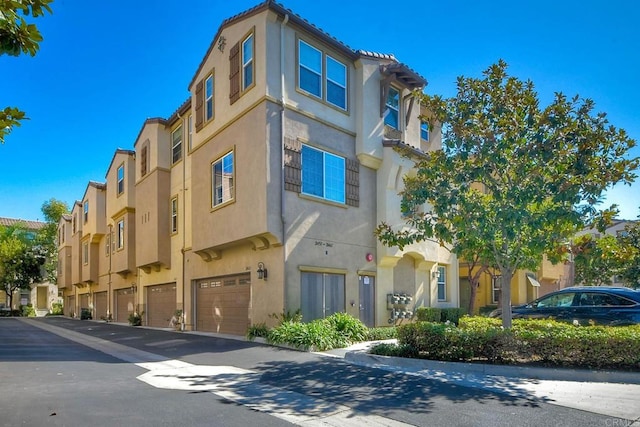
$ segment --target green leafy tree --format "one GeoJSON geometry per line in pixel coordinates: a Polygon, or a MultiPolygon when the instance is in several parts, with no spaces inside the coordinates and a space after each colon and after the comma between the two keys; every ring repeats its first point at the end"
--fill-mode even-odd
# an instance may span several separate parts
{"type": "Polygon", "coordinates": [[[620,245],[622,264],[619,274],[626,284],[634,288],[640,288],[640,222],[637,221],[626,226],[624,232],[618,234],[617,239],[620,245]]]}
{"type": "Polygon", "coordinates": [[[619,275],[622,265],[622,259],[623,253],[616,237],[608,234],[598,238],[588,234],[576,238],[573,244],[575,273],[575,283],[583,285],[611,285],[613,276],[619,275]]]}
{"type": "Polygon", "coordinates": [[[63,215],[69,213],[69,207],[65,202],[53,198],[43,203],[41,210],[47,224],[39,230],[36,239],[36,243],[41,246],[42,250],[46,257],[45,268],[47,280],[51,283],[57,283],[57,227],[63,215]]]}
{"type": "MultiPolygon", "coordinates": [[[[36,18],[44,16],[46,12],[53,13],[49,5],[54,0],[0,0],[0,55],[18,56],[23,53],[33,56],[38,52],[39,45],[43,38],[35,24],[28,23],[25,18],[29,16],[36,18]]],[[[25,119],[25,113],[16,107],[6,107],[0,110],[0,143],[4,143],[5,138],[13,128],[20,125],[20,121],[25,119]]]]}
{"type": "Polygon", "coordinates": [[[32,284],[42,280],[43,265],[45,261],[45,255],[39,246],[34,244],[27,230],[19,225],[7,227],[0,225],[0,287],[5,293],[9,303],[9,307],[13,308],[13,298],[14,292],[20,289],[30,289],[32,284]]]}
{"type": "Polygon", "coordinates": [[[603,190],[617,182],[631,183],[637,176],[632,172],[639,166],[639,159],[624,158],[635,143],[625,132],[610,125],[604,113],[593,114],[594,102],[576,97],[569,99],[561,93],[556,93],[550,105],[541,109],[533,82],[520,80],[507,74],[507,64],[502,60],[485,70],[483,78],[459,77],[457,81],[458,94],[450,99],[420,94],[421,102],[433,115],[425,118],[432,124],[441,122],[443,129],[442,150],[427,152],[416,164],[417,175],[405,177],[402,206],[403,212],[415,212],[426,203],[429,208],[423,213],[409,217],[409,228],[395,229],[384,223],[377,229],[378,238],[385,244],[402,247],[413,242],[433,238],[452,243],[454,252],[459,255],[469,242],[480,245],[483,254],[488,254],[500,271],[503,284],[501,303],[504,327],[512,327],[510,281],[517,269],[537,269],[545,253],[565,244],[594,215],[603,190]]]}

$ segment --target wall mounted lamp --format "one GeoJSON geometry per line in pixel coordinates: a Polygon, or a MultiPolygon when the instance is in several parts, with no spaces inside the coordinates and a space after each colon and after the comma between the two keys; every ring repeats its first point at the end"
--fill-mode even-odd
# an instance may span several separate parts
{"type": "Polygon", "coordinates": [[[438,271],[433,271],[432,274],[432,278],[435,279],[439,278],[440,276],[440,272],[438,271]]]}
{"type": "Polygon", "coordinates": [[[257,273],[259,281],[260,280],[264,280],[266,281],[268,277],[268,272],[263,262],[259,262],[258,265],[257,273]]]}

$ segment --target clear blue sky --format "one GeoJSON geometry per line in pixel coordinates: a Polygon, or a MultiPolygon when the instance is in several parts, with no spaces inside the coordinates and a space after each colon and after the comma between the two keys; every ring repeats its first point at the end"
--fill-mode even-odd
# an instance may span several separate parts
{"type": "MultiPolygon", "coordinates": [[[[35,21],[45,38],[36,57],[0,57],[0,106],[15,105],[25,110],[31,119],[14,131],[0,148],[0,216],[33,220],[42,219],[41,204],[52,197],[69,202],[82,198],[88,180],[104,181],[106,171],[116,148],[130,149],[146,117],[168,117],[188,96],[187,86],[222,20],[256,5],[259,0],[129,1],[101,1],[57,0],[52,4],[53,14],[35,21]]],[[[428,79],[427,93],[450,96],[455,93],[455,78],[460,75],[480,77],[482,71],[502,57],[510,66],[510,74],[533,81],[545,106],[555,91],[591,98],[596,102],[596,110],[607,112],[611,124],[625,129],[633,139],[640,140],[640,7],[635,0],[617,1],[540,0],[533,2],[459,0],[455,1],[406,0],[396,3],[386,1],[284,0],[283,4],[352,48],[392,54],[428,79]]],[[[635,219],[640,213],[640,179],[631,187],[616,188],[608,194],[607,202],[620,204],[622,218],[635,219]]],[[[639,146],[631,154],[640,156],[639,146]]]]}

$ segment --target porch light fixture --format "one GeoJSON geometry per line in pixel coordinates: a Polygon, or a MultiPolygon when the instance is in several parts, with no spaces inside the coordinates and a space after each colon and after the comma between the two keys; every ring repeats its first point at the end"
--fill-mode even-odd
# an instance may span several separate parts
{"type": "Polygon", "coordinates": [[[432,278],[435,279],[439,278],[440,276],[440,272],[438,271],[433,271],[432,274],[432,278]]]}
{"type": "Polygon", "coordinates": [[[259,281],[260,280],[264,280],[266,281],[268,277],[268,272],[263,262],[259,262],[258,265],[257,273],[259,281]]]}

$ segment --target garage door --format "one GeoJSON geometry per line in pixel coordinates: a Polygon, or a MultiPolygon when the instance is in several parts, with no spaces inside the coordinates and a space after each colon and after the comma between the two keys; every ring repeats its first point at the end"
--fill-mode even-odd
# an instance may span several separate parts
{"type": "Polygon", "coordinates": [[[89,294],[80,294],[79,297],[80,304],[79,309],[80,310],[83,308],[89,309],[90,306],[89,301],[89,294]]]}
{"type": "Polygon", "coordinates": [[[196,330],[239,335],[245,335],[250,322],[249,315],[251,288],[250,284],[250,273],[241,275],[204,279],[196,281],[196,330]]]}
{"type": "Polygon", "coordinates": [[[147,303],[147,326],[167,328],[170,326],[170,321],[176,310],[176,283],[151,286],[146,287],[147,303]]]}
{"type": "Polygon", "coordinates": [[[106,319],[107,307],[107,292],[106,291],[102,292],[98,292],[94,294],[94,308],[95,310],[93,316],[94,319],[102,319],[100,320],[106,319]]]}
{"type": "Polygon", "coordinates": [[[75,296],[68,296],[67,299],[66,303],[65,312],[67,316],[72,316],[75,312],[75,296]]]}
{"type": "Polygon", "coordinates": [[[129,314],[134,311],[134,294],[132,289],[128,288],[126,289],[120,289],[115,291],[115,311],[114,318],[116,322],[127,323],[129,314]]]}

